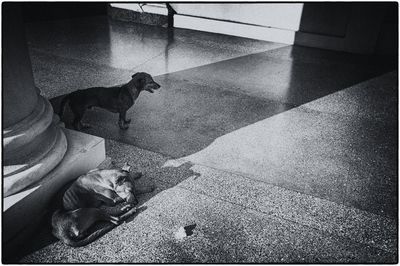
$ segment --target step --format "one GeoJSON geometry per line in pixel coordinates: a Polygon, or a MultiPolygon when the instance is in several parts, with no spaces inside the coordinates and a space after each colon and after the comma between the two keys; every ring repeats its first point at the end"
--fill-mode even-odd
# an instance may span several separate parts
{"type": "Polygon", "coordinates": [[[67,129],[62,129],[66,136],[68,144],[67,151],[61,163],[48,174],[39,181],[20,192],[3,199],[3,235],[3,254],[10,256],[15,253],[23,240],[29,237],[35,227],[46,212],[49,202],[56,191],[60,189],[66,183],[84,173],[96,167],[105,160],[105,148],[104,139],[98,137],[67,129]]]}

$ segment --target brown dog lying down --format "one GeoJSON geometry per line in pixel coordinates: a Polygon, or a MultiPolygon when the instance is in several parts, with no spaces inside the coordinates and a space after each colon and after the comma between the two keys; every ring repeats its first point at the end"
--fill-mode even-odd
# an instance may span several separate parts
{"type": "Polygon", "coordinates": [[[152,192],[155,187],[148,187],[141,189],[134,188],[134,180],[141,177],[141,173],[136,173],[130,176],[129,172],[130,166],[126,164],[120,169],[109,169],[103,170],[95,169],[90,171],[86,174],[81,176],[76,180],[72,184],[66,191],[63,196],[63,209],[56,210],[52,216],[52,231],[53,235],[68,245],[76,247],[86,245],[103,235],[128,218],[137,211],[134,207],[137,203],[136,195],[152,192]],[[116,216],[108,214],[106,210],[98,208],[102,205],[113,206],[122,202],[126,202],[125,206],[121,208],[116,216]],[[110,224],[88,235],[88,229],[94,225],[97,221],[105,221],[110,222],[110,224]]]}
{"type": "Polygon", "coordinates": [[[131,120],[126,118],[126,112],[134,103],[141,91],[145,90],[151,92],[160,88],[160,85],[154,81],[151,75],[144,72],[140,72],[133,75],[131,81],[124,85],[113,87],[96,87],[75,91],[65,96],[61,103],[59,114],[60,118],[62,118],[66,104],[68,103],[74,115],[73,126],[75,129],[79,130],[88,126],[83,125],[81,121],[86,110],[86,109],[94,107],[99,107],[114,113],[119,113],[119,119],[118,124],[121,129],[128,129],[131,120]]]}

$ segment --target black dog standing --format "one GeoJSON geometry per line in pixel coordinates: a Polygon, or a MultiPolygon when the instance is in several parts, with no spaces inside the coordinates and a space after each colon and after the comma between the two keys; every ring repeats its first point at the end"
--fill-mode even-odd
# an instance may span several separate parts
{"type": "Polygon", "coordinates": [[[60,118],[62,118],[65,106],[68,102],[74,116],[73,125],[75,129],[79,130],[89,126],[84,126],[81,121],[86,110],[86,109],[94,107],[99,107],[114,113],[119,113],[119,119],[118,124],[121,129],[128,129],[131,119],[126,120],[126,112],[135,102],[141,91],[145,90],[151,92],[160,88],[160,85],[154,81],[151,75],[143,72],[138,72],[132,76],[131,81],[124,85],[115,87],[94,87],[82,90],[78,90],[65,96],[61,103],[59,114],[60,118]]]}

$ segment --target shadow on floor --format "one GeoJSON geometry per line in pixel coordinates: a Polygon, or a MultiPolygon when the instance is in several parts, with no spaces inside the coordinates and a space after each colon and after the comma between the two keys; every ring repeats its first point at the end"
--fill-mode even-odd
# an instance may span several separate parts
{"type": "MultiPolygon", "coordinates": [[[[129,130],[120,130],[117,124],[118,115],[96,108],[87,111],[83,120],[92,127],[83,132],[129,144],[176,158],[186,156],[202,150],[219,137],[233,131],[348,87],[386,72],[395,67],[394,63],[383,58],[376,58],[295,46],[288,46],[265,52],[240,57],[155,77],[155,79],[163,87],[153,94],[142,92],[135,104],[128,112],[127,117],[132,119],[129,130]]],[[[67,128],[71,127],[72,114],[68,107],[63,118],[67,128]]],[[[62,96],[50,100],[57,112],[62,96]]]]}
{"type": "MultiPolygon", "coordinates": [[[[197,177],[199,174],[190,169],[194,165],[188,162],[183,164],[178,167],[163,167],[156,170],[156,172],[150,173],[151,177],[148,176],[148,174],[139,179],[135,185],[139,187],[143,187],[151,185],[156,185],[156,189],[154,192],[145,194],[138,196],[139,204],[138,202],[139,211],[125,222],[128,223],[132,222],[137,215],[146,209],[145,203],[153,197],[164,190],[171,188],[188,178],[193,176],[197,177]],[[163,179],[168,178],[167,181],[163,179]]],[[[51,234],[51,214],[47,214],[38,226],[37,233],[31,237],[29,241],[20,246],[20,249],[13,254],[8,254],[7,258],[3,258],[8,263],[17,263],[22,258],[27,255],[44,248],[58,241],[60,241],[51,234]]],[[[94,232],[108,224],[103,222],[99,222],[90,229],[90,232],[94,232]]],[[[109,209],[110,213],[111,213],[124,206],[121,204],[109,209]]],[[[121,161],[116,164],[118,167],[122,166],[124,162],[121,161]]],[[[113,232],[111,231],[107,233],[113,232]]]]}

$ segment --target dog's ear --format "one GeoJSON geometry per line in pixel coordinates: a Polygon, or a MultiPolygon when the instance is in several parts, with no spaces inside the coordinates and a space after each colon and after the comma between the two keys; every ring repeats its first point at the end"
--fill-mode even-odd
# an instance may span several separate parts
{"type": "Polygon", "coordinates": [[[125,171],[129,172],[131,167],[126,161],[125,163],[122,167],[121,169],[125,171]]]}
{"type": "Polygon", "coordinates": [[[144,79],[141,74],[141,72],[139,72],[132,75],[132,80],[134,81],[135,87],[140,88],[142,88],[144,84],[144,79]]]}

